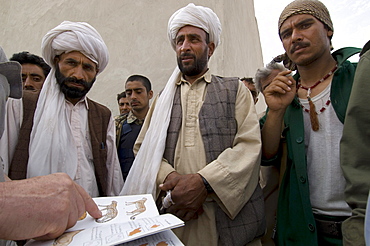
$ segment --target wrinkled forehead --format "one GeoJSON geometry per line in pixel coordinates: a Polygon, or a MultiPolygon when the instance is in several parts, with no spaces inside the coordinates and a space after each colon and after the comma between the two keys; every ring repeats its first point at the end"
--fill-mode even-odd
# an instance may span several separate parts
{"type": "Polygon", "coordinates": [[[183,35],[187,35],[194,34],[199,35],[203,37],[204,37],[208,34],[207,33],[204,29],[194,26],[190,25],[186,25],[182,27],[181,27],[177,33],[176,36],[176,38],[183,35]]]}
{"type": "Polygon", "coordinates": [[[312,15],[308,14],[294,14],[296,15],[292,15],[285,20],[282,24],[280,28],[279,33],[280,33],[289,27],[296,25],[304,21],[312,19],[321,23],[321,21],[317,19],[317,18],[312,15]]]}

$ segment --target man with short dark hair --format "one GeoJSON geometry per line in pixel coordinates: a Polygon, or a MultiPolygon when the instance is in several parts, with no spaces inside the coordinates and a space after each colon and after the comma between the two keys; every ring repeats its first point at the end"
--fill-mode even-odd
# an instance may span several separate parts
{"type": "Polygon", "coordinates": [[[123,177],[125,181],[135,158],[134,156],[133,147],[135,142],[144,122],[145,117],[149,109],[149,102],[153,95],[153,93],[150,80],[146,77],[141,75],[132,75],[126,80],[125,87],[126,98],[131,106],[131,111],[127,114],[123,114],[116,118],[116,129],[117,133],[116,137],[117,145],[117,150],[123,177]]]}
{"type": "Polygon", "coordinates": [[[276,232],[278,245],[341,245],[350,241],[354,245],[363,245],[363,239],[351,241],[351,228],[341,228],[342,222],[353,216],[350,206],[346,203],[344,190],[347,184],[340,163],[340,140],[342,135],[344,118],[355,72],[356,65],[346,59],[361,50],[354,48],[344,48],[331,53],[332,46],[331,41],[334,31],[329,12],[323,3],[317,0],[296,0],[287,5],[281,13],[278,23],[279,35],[287,56],[297,66],[297,72],[292,78],[290,70],[280,72],[264,90],[264,94],[268,109],[266,116],[262,121],[263,125],[262,132],[262,165],[270,165],[280,161],[281,140],[286,140],[288,153],[287,167],[280,186],[276,232]]]}
{"type": "MultiPolygon", "coordinates": [[[[124,91],[119,94],[117,94],[117,100],[119,107],[119,111],[120,115],[127,114],[130,112],[131,108],[130,104],[125,91],[124,91]]],[[[117,115],[116,119],[118,117],[117,115]]]]}
{"type": "Polygon", "coordinates": [[[49,65],[40,57],[34,54],[24,51],[25,52],[16,53],[8,60],[15,61],[19,62],[22,66],[22,74],[23,88],[26,90],[41,90],[44,82],[51,69],[49,65]]]}

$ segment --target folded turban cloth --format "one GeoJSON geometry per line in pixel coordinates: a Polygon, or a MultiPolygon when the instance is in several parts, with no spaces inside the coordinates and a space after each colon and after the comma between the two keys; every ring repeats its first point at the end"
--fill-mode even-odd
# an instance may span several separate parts
{"type": "Polygon", "coordinates": [[[279,19],[278,25],[278,29],[280,32],[280,29],[285,20],[294,15],[303,14],[308,14],[313,16],[328,26],[331,31],[334,31],[333,26],[333,25],[329,12],[325,5],[321,2],[317,0],[296,0],[287,5],[283,11],[282,12],[279,19]]]}
{"type": "Polygon", "coordinates": [[[66,109],[65,95],[61,92],[60,87],[56,80],[55,73],[56,69],[54,59],[58,55],[74,51],[78,51],[97,64],[100,73],[104,70],[108,63],[109,57],[108,50],[100,34],[88,23],[64,21],[59,25],[48,32],[44,37],[42,41],[42,54],[46,62],[51,66],[51,70],[44,83],[38,100],[34,118],[34,122],[30,137],[29,156],[27,175],[28,178],[36,176],[45,175],[57,172],[65,172],[74,180],[77,168],[77,148],[75,144],[66,109]]]}
{"type": "Polygon", "coordinates": [[[222,30],[220,21],[216,14],[209,8],[201,6],[195,6],[192,2],[186,6],[176,11],[170,18],[168,24],[168,36],[172,46],[174,50],[176,46],[175,41],[178,30],[187,25],[195,26],[202,29],[209,34],[210,42],[214,43],[216,47],[220,44],[220,35],[222,30]]]}
{"type": "Polygon", "coordinates": [[[85,55],[88,58],[98,65],[99,71],[101,73],[108,64],[109,58],[108,49],[101,36],[90,24],[83,22],[75,22],[65,21],[48,32],[44,37],[42,41],[42,54],[45,60],[50,66],[54,65],[54,57],[63,53],[68,53],[72,51],[78,51],[85,55]]]}

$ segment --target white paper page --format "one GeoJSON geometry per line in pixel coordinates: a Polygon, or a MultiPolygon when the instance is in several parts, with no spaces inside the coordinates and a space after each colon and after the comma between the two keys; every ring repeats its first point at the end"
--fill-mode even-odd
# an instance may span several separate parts
{"type": "Polygon", "coordinates": [[[184,245],[171,230],[167,230],[156,234],[138,239],[130,242],[119,244],[119,246],[184,246],[184,245]]]}
{"type": "Polygon", "coordinates": [[[92,198],[96,203],[103,214],[103,217],[97,220],[93,218],[87,213],[85,218],[78,221],[75,226],[74,226],[66,231],[74,231],[92,227],[100,226],[109,224],[120,223],[137,219],[142,218],[153,217],[159,215],[157,208],[152,195],[148,194],[142,195],[122,196],[110,197],[106,197],[92,198]]]}
{"type": "MultiPolygon", "coordinates": [[[[53,240],[42,242],[32,240],[25,245],[30,246],[52,246],[50,245],[58,246],[65,245],[76,246],[105,246],[116,245],[121,243],[133,241],[133,240],[178,227],[183,226],[184,222],[171,214],[166,214],[153,217],[139,219],[117,224],[109,224],[78,231],[67,232],[55,240],[53,240]]],[[[174,237],[176,238],[175,234],[171,234],[171,238],[167,240],[175,243],[174,237]]]]}

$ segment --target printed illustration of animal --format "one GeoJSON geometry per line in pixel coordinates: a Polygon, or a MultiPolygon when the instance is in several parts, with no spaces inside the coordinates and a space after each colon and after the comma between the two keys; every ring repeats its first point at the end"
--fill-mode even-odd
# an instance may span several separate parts
{"type": "Polygon", "coordinates": [[[118,214],[117,203],[117,201],[111,201],[113,202],[109,205],[98,205],[98,207],[103,207],[103,209],[101,209],[101,211],[103,215],[101,218],[96,219],[96,222],[100,223],[104,223],[114,219],[118,214]]]}
{"type": "Polygon", "coordinates": [[[136,201],[130,202],[125,202],[126,206],[129,205],[135,205],[136,207],[136,209],[132,211],[127,211],[126,213],[127,215],[131,215],[130,219],[133,220],[137,217],[136,216],[146,211],[146,208],[145,203],[147,199],[145,197],[141,199],[136,201]]]}
{"type": "Polygon", "coordinates": [[[78,230],[76,231],[68,232],[63,234],[54,240],[53,245],[54,246],[65,246],[69,245],[72,241],[74,236],[83,230],[78,230]]]}

